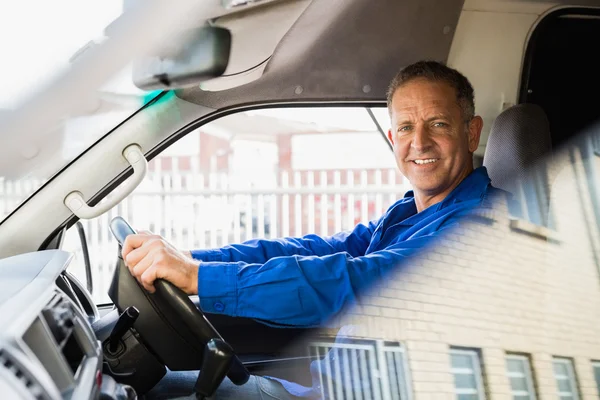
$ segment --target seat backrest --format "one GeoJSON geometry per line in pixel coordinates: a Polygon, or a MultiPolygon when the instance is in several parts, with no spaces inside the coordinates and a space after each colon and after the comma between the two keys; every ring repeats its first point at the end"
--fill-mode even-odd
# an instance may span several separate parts
{"type": "Polygon", "coordinates": [[[483,164],[487,169],[493,186],[509,192],[514,196],[514,202],[510,208],[511,212],[519,217],[528,219],[532,222],[543,225],[547,225],[548,195],[548,180],[543,161],[545,157],[551,154],[552,147],[549,123],[545,113],[540,106],[532,104],[520,104],[504,110],[495,120],[490,131],[486,147],[483,164]]]}

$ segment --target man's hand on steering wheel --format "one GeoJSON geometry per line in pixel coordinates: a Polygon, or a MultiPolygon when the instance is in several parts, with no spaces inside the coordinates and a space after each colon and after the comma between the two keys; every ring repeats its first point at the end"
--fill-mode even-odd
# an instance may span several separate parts
{"type": "Polygon", "coordinates": [[[169,281],[189,295],[198,294],[198,288],[197,284],[199,263],[184,252],[177,249],[160,236],[146,232],[127,235],[122,247],[122,256],[131,274],[142,284],[145,289],[152,293],[155,291],[153,284],[156,279],[163,279],[169,281]]]}

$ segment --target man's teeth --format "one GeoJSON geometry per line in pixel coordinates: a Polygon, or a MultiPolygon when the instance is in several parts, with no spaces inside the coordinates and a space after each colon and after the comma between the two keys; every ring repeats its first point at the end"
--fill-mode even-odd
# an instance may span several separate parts
{"type": "Polygon", "coordinates": [[[427,159],[423,160],[414,160],[415,163],[420,165],[425,164],[432,163],[438,161],[435,159],[427,159]]]}

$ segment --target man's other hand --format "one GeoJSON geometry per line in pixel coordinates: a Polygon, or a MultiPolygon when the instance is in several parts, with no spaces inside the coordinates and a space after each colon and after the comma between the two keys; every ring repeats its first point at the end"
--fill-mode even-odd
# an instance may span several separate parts
{"type": "Polygon", "coordinates": [[[198,262],[188,256],[174,247],[160,236],[145,232],[127,236],[123,245],[122,256],[131,274],[152,294],[155,290],[153,283],[157,279],[165,279],[184,291],[187,295],[197,294],[198,262]]]}

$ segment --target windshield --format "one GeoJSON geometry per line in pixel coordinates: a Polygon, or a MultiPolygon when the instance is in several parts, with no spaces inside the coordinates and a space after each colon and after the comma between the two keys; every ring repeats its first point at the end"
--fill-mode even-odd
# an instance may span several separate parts
{"type": "MultiPolygon", "coordinates": [[[[0,46],[3,56],[0,98],[0,119],[6,118],[24,102],[43,92],[44,88],[60,74],[67,72],[86,50],[103,40],[106,27],[123,13],[123,0],[95,0],[83,2],[76,0],[61,0],[48,2],[26,1],[3,3],[0,9],[0,46]]],[[[4,219],[47,180],[108,132],[158,94],[143,92],[131,84],[131,67],[126,67],[110,78],[90,96],[80,102],[77,107],[61,117],[57,125],[47,127],[47,137],[51,139],[43,146],[32,146],[20,152],[21,162],[4,165],[0,169],[0,220],[4,219]]],[[[2,132],[4,144],[10,141],[12,133],[2,132]]]]}

